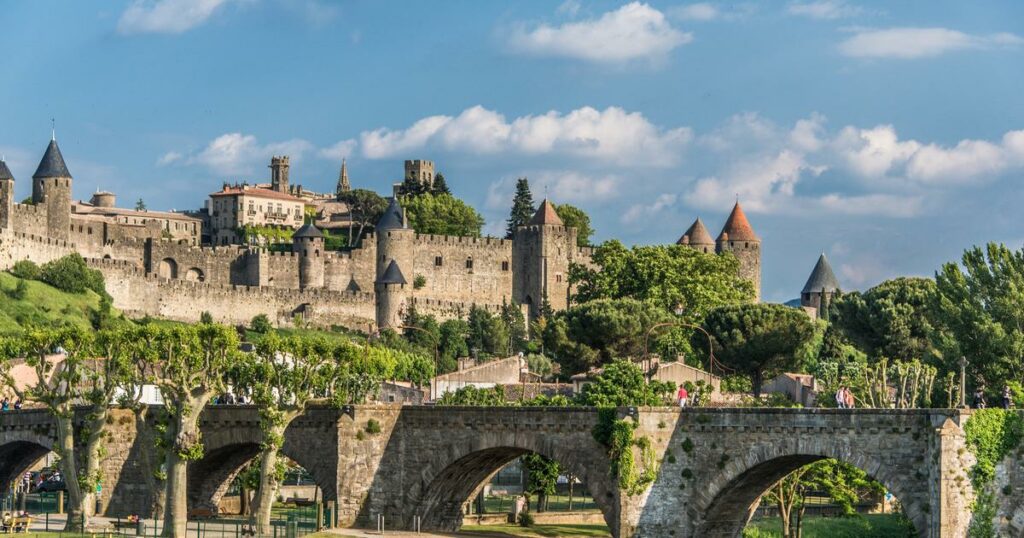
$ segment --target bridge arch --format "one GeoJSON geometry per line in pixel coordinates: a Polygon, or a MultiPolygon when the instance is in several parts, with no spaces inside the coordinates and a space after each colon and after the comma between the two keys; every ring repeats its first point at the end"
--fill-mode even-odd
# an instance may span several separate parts
{"type": "Polygon", "coordinates": [[[0,435],[0,489],[11,483],[41,458],[52,451],[54,442],[52,437],[34,429],[7,431],[0,435]]]}
{"type": "Polygon", "coordinates": [[[929,536],[929,492],[925,482],[907,474],[900,466],[885,462],[878,455],[855,443],[840,441],[816,441],[801,447],[790,441],[781,440],[773,445],[761,445],[747,453],[745,457],[732,459],[711,480],[692,508],[693,520],[699,521],[693,536],[716,538],[736,538],[740,536],[759,500],[773,485],[797,469],[824,459],[835,459],[857,467],[882,484],[900,500],[906,513],[920,536],[929,536]]]}

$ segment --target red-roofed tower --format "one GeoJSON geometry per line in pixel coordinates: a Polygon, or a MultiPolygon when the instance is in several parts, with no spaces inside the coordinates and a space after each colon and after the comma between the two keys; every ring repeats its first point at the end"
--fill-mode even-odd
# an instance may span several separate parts
{"type": "Polygon", "coordinates": [[[528,223],[518,228],[513,236],[513,301],[517,304],[527,304],[531,319],[541,314],[541,308],[545,299],[554,311],[563,310],[568,307],[569,285],[568,281],[570,264],[578,258],[577,230],[564,224],[557,214],[555,207],[549,200],[544,200],[528,223]]]}
{"type": "Polygon", "coordinates": [[[741,277],[748,279],[754,284],[756,301],[760,301],[761,295],[761,243],[750,224],[738,201],[737,201],[716,241],[716,252],[731,252],[739,261],[739,272],[741,277]]]}

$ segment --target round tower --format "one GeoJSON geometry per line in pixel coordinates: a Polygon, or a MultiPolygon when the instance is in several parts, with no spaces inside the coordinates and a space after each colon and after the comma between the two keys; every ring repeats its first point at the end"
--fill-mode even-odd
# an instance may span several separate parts
{"type": "Polygon", "coordinates": [[[91,196],[90,203],[94,206],[100,208],[114,208],[116,205],[116,196],[114,193],[106,191],[98,191],[91,196]]]}
{"type": "Polygon", "coordinates": [[[306,224],[293,234],[293,251],[298,258],[299,289],[316,288],[322,288],[324,284],[324,274],[325,270],[323,234],[312,224],[306,224]]]}
{"type": "Polygon", "coordinates": [[[413,266],[415,231],[408,227],[404,212],[396,198],[392,198],[389,205],[375,226],[377,254],[376,265],[376,278],[380,279],[393,260],[397,261],[399,266],[411,271],[413,266]]]}
{"type": "Polygon", "coordinates": [[[377,280],[374,287],[376,300],[375,311],[378,329],[382,331],[390,329],[401,332],[402,316],[406,302],[409,296],[409,286],[397,262],[393,259],[388,265],[384,272],[377,280]]]}
{"type": "Polygon", "coordinates": [[[731,252],[739,260],[739,273],[741,277],[751,281],[755,290],[755,300],[759,302],[761,297],[761,242],[754,232],[745,215],[738,201],[737,201],[722,230],[716,242],[716,252],[731,252]]]}
{"type": "Polygon", "coordinates": [[[46,208],[47,216],[47,234],[51,237],[65,240],[69,239],[70,227],[72,176],[68,170],[57,143],[54,137],[50,143],[36,171],[33,175],[33,204],[42,205],[46,208]]]}
{"type": "Polygon", "coordinates": [[[0,230],[13,228],[13,218],[12,214],[13,210],[14,190],[14,177],[4,160],[0,158],[0,230]]]}
{"type": "Polygon", "coordinates": [[[801,292],[800,302],[802,307],[814,309],[816,317],[822,319],[828,319],[828,307],[833,297],[840,289],[838,281],[824,253],[822,252],[801,292]]]}
{"type": "Polygon", "coordinates": [[[715,243],[699,216],[694,222],[677,242],[678,245],[686,246],[705,253],[711,253],[715,252],[715,243]]]}

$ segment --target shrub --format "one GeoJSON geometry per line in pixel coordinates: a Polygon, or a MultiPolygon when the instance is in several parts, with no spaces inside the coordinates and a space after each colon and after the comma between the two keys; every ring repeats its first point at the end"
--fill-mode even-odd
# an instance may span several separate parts
{"type": "Polygon", "coordinates": [[[26,280],[20,279],[15,286],[15,287],[7,292],[8,296],[12,299],[17,300],[21,300],[25,298],[27,294],[28,288],[26,280]]]}
{"type": "Polygon", "coordinates": [[[250,329],[258,333],[269,333],[272,329],[272,325],[267,315],[263,314],[253,317],[250,323],[250,329]]]}
{"type": "Polygon", "coordinates": [[[414,279],[413,285],[416,290],[422,289],[427,284],[426,278],[422,275],[417,274],[414,279]]]}
{"type": "Polygon", "coordinates": [[[38,265],[29,260],[22,260],[15,263],[9,272],[17,278],[29,280],[38,280],[40,277],[40,269],[38,265]]]}
{"type": "Polygon", "coordinates": [[[530,527],[534,525],[534,517],[528,512],[521,512],[519,515],[519,520],[518,522],[520,526],[526,527],[530,527]]]}
{"type": "Polygon", "coordinates": [[[373,419],[369,419],[366,426],[365,431],[369,434],[379,434],[382,430],[381,425],[378,420],[373,419]]]}
{"type": "Polygon", "coordinates": [[[60,290],[71,293],[83,293],[87,290],[91,290],[102,296],[106,295],[103,277],[99,271],[88,268],[83,258],[78,253],[73,253],[54,261],[48,262],[42,266],[40,277],[42,281],[60,290]]]}
{"type": "Polygon", "coordinates": [[[212,315],[209,311],[202,311],[200,318],[200,323],[207,324],[212,324],[214,321],[212,315]]]}

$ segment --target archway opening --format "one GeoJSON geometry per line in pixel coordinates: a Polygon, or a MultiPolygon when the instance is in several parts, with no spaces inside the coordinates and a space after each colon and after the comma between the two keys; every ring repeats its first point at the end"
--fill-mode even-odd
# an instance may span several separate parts
{"type": "Polygon", "coordinates": [[[0,509],[6,513],[23,512],[34,514],[56,513],[58,492],[65,491],[64,479],[58,467],[58,456],[47,447],[33,441],[14,441],[0,446],[0,495],[0,509]]]}
{"type": "MultiPolygon", "coordinates": [[[[924,527],[923,514],[913,497],[905,498],[912,503],[905,506],[889,487],[902,489],[903,485],[894,483],[886,477],[877,479],[853,464],[816,455],[790,455],[776,458],[752,467],[736,477],[720,490],[705,513],[699,535],[713,537],[739,537],[752,538],[843,535],[904,537],[918,535],[924,527]]],[[[927,497],[927,491],[918,493],[927,497]]]]}
{"type": "Polygon", "coordinates": [[[178,266],[175,260],[171,258],[165,258],[158,264],[158,277],[169,279],[174,279],[178,277],[178,266]]]}
{"type": "Polygon", "coordinates": [[[198,268],[193,267],[188,269],[185,275],[185,280],[195,282],[202,282],[205,280],[205,276],[202,270],[198,268]]]}
{"type": "Polygon", "coordinates": [[[421,518],[422,528],[455,532],[461,529],[471,532],[481,530],[481,525],[495,530],[497,525],[517,525],[525,519],[541,527],[548,525],[574,525],[597,532],[607,529],[612,494],[602,490],[599,481],[588,481],[587,471],[578,461],[556,460],[526,449],[510,447],[500,447],[477,451],[460,458],[443,469],[425,488],[415,514],[421,518]]]}

